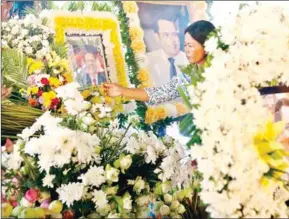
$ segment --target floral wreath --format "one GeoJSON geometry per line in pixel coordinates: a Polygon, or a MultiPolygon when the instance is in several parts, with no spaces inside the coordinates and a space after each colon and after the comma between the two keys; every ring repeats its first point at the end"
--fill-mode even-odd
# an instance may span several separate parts
{"type": "Polygon", "coordinates": [[[192,111],[194,118],[194,123],[199,130],[201,141],[200,145],[193,145],[191,151],[192,159],[197,159],[198,169],[202,174],[203,178],[201,185],[200,197],[207,206],[207,210],[213,217],[222,218],[233,217],[252,218],[260,217],[267,218],[274,217],[287,218],[289,214],[286,203],[289,199],[288,184],[288,152],[281,140],[281,134],[285,127],[284,122],[274,122],[272,114],[264,105],[260,92],[260,88],[282,85],[288,86],[289,82],[288,62],[283,58],[288,56],[288,40],[289,34],[288,21],[289,17],[285,10],[279,6],[268,5],[264,3],[251,7],[244,7],[236,14],[231,16],[218,32],[213,34],[205,44],[206,50],[213,59],[210,62],[210,66],[204,70],[203,77],[196,83],[188,88],[189,96],[194,107],[192,111]],[[270,17],[270,22],[261,22],[265,17],[270,17]]]}

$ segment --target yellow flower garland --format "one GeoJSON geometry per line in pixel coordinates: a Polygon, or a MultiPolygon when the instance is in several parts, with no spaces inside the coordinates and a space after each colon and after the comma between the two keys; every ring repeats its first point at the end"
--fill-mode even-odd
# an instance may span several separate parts
{"type": "Polygon", "coordinates": [[[132,41],[137,40],[143,40],[144,36],[144,32],[141,28],[136,26],[131,26],[133,27],[130,27],[129,31],[130,37],[132,41]]]}
{"type": "Polygon", "coordinates": [[[71,17],[63,16],[58,16],[54,18],[55,26],[55,39],[56,43],[65,43],[65,33],[67,29],[71,28],[80,29],[88,31],[103,31],[110,30],[110,42],[114,43],[113,53],[117,74],[118,83],[125,87],[128,87],[128,83],[125,68],[125,63],[123,55],[122,48],[119,36],[119,30],[118,23],[114,19],[110,18],[99,18],[80,16],[71,17]]]}

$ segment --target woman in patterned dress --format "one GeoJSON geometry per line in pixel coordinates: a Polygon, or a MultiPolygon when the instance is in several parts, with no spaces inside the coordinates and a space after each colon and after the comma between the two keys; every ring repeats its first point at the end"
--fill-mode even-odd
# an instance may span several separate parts
{"type": "MultiPolygon", "coordinates": [[[[163,85],[159,87],[154,87],[142,89],[140,88],[126,88],[114,83],[108,83],[104,84],[104,88],[106,92],[106,94],[113,97],[118,96],[122,96],[139,101],[146,102],[151,105],[155,105],[159,104],[176,99],[180,96],[178,90],[179,87],[184,85],[190,83],[189,79],[182,74],[177,76],[176,76],[167,84],[163,85]]],[[[210,33],[215,30],[214,25],[208,21],[201,20],[194,23],[189,26],[185,31],[185,52],[187,58],[191,64],[200,65],[204,63],[206,55],[204,48],[204,44],[209,34],[210,33]]]]}

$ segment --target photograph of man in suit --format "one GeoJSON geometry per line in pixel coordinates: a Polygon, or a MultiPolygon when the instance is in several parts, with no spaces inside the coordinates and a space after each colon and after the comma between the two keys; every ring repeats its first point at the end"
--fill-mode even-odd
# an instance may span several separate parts
{"type": "Polygon", "coordinates": [[[147,53],[148,63],[152,81],[153,86],[159,86],[167,83],[175,76],[181,73],[179,66],[185,66],[189,63],[183,51],[181,51],[179,33],[176,23],[175,19],[160,18],[156,23],[154,27],[154,31],[159,41],[161,48],[157,50],[147,53]]]}
{"type": "Polygon", "coordinates": [[[100,85],[106,81],[105,69],[102,57],[99,53],[95,54],[91,52],[87,52],[84,56],[83,60],[84,62],[84,66],[83,64],[82,69],[78,74],[76,79],[80,86],[85,87],[94,85],[100,85]]]}

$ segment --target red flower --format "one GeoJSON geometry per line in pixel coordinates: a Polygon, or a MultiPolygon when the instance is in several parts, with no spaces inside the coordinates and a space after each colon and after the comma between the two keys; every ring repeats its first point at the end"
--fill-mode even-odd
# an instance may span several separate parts
{"type": "Polygon", "coordinates": [[[30,202],[34,203],[39,197],[40,195],[40,191],[36,189],[31,188],[31,189],[28,190],[25,194],[25,199],[29,201],[30,202]]]}
{"type": "Polygon", "coordinates": [[[38,97],[42,96],[43,91],[39,89],[37,95],[38,97]]]}
{"type": "Polygon", "coordinates": [[[42,84],[45,85],[49,85],[49,80],[46,78],[42,78],[41,81],[42,84]]]}
{"type": "Polygon", "coordinates": [[[69,209],[70,210],[66,210],[61,214],[63,215],[63,219],[71,219],[75,218],[75,216],[74,211],[69,209]]]}
{"type": "Polygon", "coordinates": [[[191,166],[193,167],[197,167],[197,162],[198,161],[194,160],[192,161],[191,162],[191,166]]]}
{"type": "Polygon", "coordinates": [[[52,99],[50,108],[54,108],[55,106],[55,109],[58,105],[60,101],[58,98],[53,98],[55,99],[52,99]]]}

